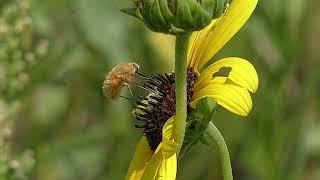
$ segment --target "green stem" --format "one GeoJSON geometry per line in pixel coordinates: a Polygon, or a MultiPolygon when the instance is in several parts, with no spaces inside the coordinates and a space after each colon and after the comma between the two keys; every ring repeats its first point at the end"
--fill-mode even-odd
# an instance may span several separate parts
{"type": "Polygon", "coordinates": [[[224,180],[233,180],[232,169],[229,154],[227,146],[223,137],[219,130],[218,130],[212,122],[211,121],[208,125],[208,127],[204,133],[204,139],[208,140],[206,141],[211,141],[208,143],[212,144],[214,143],[218,148],[219,153],[220,157],[221,164],[224,180]]]}
{"type": "Polygon", "coordinates": [[[182,145],[184,138],[186,125],[187,109],[187,76],[186,78],[187,70],[187,56],[188,46],[190,34],[186,33],[187,34],[181,34],[176,36],[175,59],[175,71],[176,93],[176,116],[174,125],[175,131],[175,140],[181,145],[182,145]]]}

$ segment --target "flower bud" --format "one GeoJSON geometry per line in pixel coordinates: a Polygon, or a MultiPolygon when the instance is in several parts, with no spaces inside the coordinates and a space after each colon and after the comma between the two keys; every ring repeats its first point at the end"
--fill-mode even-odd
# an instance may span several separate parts
{"type": "Polygon", "coordinates": [[[206,26],[214,19],[221,16],[226,8],[230,0],[133,0],[136,7],[134,8],[122,9],[122,11],[128,14],[136,17],[143,21],[150,29],[156,32],[160,32],[164,33],[175,34],[186,32],[190,32],[200,30],[206,26]]]}

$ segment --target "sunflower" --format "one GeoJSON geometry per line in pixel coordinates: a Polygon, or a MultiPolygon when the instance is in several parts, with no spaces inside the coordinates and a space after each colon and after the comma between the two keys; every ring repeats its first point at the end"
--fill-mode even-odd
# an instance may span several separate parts
{"type": "MultiPolygon", "coordinates": [[[[229,6],[221,17],[212,21],[205,29],[193,33],[190,39],[188,52],[187,93],[188,113],[196,107],[198,101],[203,98],[208,97],[213,98],[219,105],[236,114],[246,117],[252,108],[252,102],[250,94],[256,92],[258,85],[258,76],[256,71],[252,64],[247,60],[236,57],[230,57],[219,60],[208,66],[206,66],[208,62],[232,37],[241,28],[251,15],[257,4],[258,0],[233,0],[229,6]],[[225,74],[221,75],[224,69],[228,70],[225,74]]],[[[143,87],[151,92],[144,100],[137,102],[137,106],[134,112],[137,120],[143,123],[135,126],[143,129],[144,135],[138,143],[133,159],[131,162],[126,179],[131,180],[136,180],[143,179],[150,180],[157,179],[174,180],[176,176],[177,166],[177,152],[179,148],[179,144],[174,139],[174,126],[173,126],[175,111],[175,72],[162,75],[152,75],[143,87]]]]}

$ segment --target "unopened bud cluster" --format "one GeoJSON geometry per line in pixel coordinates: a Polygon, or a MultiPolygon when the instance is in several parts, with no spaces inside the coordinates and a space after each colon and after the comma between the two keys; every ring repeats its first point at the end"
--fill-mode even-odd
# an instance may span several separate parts
{"type": "Polygon", "coordinates": [[[48,40],[42,40],[36,41],[33,39],[32,26],[32,19],[30,15],[30,8],[31,0],[13,0],[11,1],[6,1],[0,8],[0,83],[1,81],[0,90],[0,94],[6,97],[12,98],[17,92],[22,91],[25,86],[29,81],[29,75],[31,71],[39,62],[43,58],[47,55],[48,47],[48,40]]]}
{"type": "Polygon", "coordinates": [[[209,24],[212,20],[221,16],[225,10],[230,0],[133,0],[136,7],[132,8],[125,9],[121,10],[126,13],[136,17],[143,21],[151,30],[158,32],[173,34],[177,34],[186,32],[190,32],[202,29],[209,24]]]}

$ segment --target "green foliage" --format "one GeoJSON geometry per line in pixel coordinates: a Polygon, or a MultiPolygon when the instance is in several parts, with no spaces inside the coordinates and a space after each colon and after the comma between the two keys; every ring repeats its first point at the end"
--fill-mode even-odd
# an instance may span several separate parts
{"type": "Polygon", "coordinates": [[[0,15],[1,16],[0,23],[0,41],[1,45],[0,50],[0,61],[1,73],[0,77],[1,81],[0,92],[2,93],[6,101],[12,101],[19,92],[23,91],[30,78],[29,75],[30,71],[38,64],[40,59],[46,56],[48,47],[48,43],[46,40],[42,39],[33,40],[32,27],[32,19],[30,16],[30,7],[31,5],[29,0],[23,0],[19,1],[12,1],[2,4],[0,15]]]}
{"type": "Polygon", "coordinates": [[[7,157],[6,148],[4,144],[4,142],[0,142],[1,143],[0,146],[0,154],[1,152],[0,161],[0,179],[2,180],[7,178],[8,174],[8,162],[7,157]]]}

